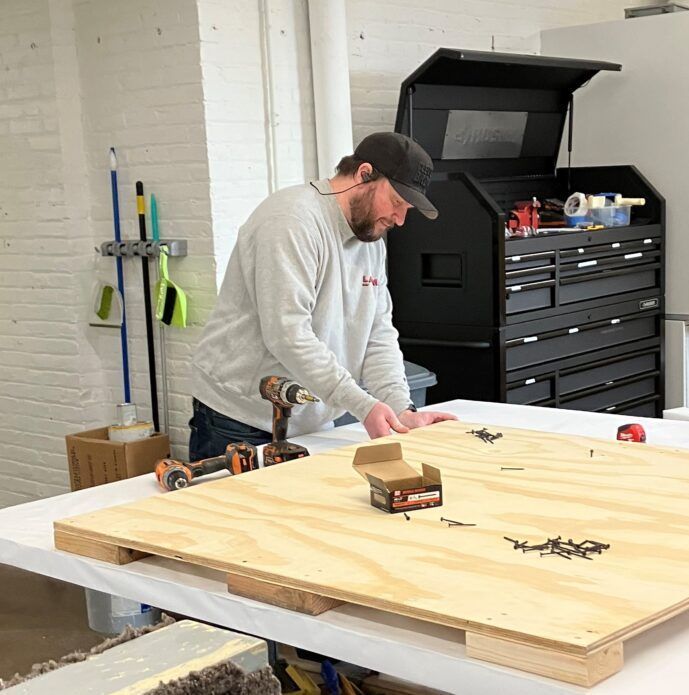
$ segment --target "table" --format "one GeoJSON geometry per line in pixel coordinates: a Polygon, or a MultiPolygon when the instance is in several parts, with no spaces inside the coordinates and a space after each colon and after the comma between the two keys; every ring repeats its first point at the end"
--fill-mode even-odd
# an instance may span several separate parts
{"type": "MultiPolygon", "coordinates": [[[[146,603],[194,618],[321,653],[444,691],[487,695],[501,691],[516,695],[544,695],[587,692],[582,688],[465,657],[464,632],[352,605],[346,605],[316,616],[304,615],[228,594],[223,573],[153,556],[120,567],[54,550],[52,521],[161,493],[152,474],[0,510],[0,562],[76,584],[146,603]]],[[[663,693],[683,693],[689,678],[689,611],[625,642],[625,665],[622,671],[592,689],[595,695],[644,695],[653,689],[663,693]]],[[[613,439],[618,426],[630,420],[624,416],[459,400],[432,407],[455,413],[460,419],[492,425],[613,439]]],[[[644,426],[650,443],[689,449],[689,427],[685,422],[643,418],[633,418],[644,426]]],[[[369,439],[359,423],[294,439],[315,453],[369,439]]]]}

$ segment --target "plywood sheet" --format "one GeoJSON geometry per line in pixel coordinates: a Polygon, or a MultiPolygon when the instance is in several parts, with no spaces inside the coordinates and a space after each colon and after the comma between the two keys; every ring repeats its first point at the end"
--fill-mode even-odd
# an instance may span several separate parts
{"type": "Polygon", "coordinates": [[[504,436],[490,445],[467,433],[483,425],[445,422],[386,439],[401,441],[405,459],[417,468],[424,462],[441,468],[444,487],[444,507],[412,513],[408,522],[403,515],[390,515],[370,507],[368,486],[351,467],[356,445],[232,478],[202,483],[187,489],[57,522],[57,532],[191,562],[330,598],[368,606],[468,630],[474,633],[585,657],[689,608],[689,458],[685,452],[649,446],[500,428],[504,436]],[[591,561],[517,552],[502,536],[536,543],[558,535],[576,540],[593,539],[611,544],[611,549],[591,561]],[[440,516],[478,525],[474,527],[449,527],[440,521],[440,516]],[[520,470],[504,470],[500,467],[524,467],[520,470]]]}

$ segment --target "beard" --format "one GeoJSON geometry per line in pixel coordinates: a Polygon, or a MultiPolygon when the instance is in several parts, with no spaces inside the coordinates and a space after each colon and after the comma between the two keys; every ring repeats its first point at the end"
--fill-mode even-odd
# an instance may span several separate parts
{"type": "Polygon", "coordinates": [[[392,225],[377,232],[375,228],[379,219],[374,216],[373,211],[373,199],[376,191],[370,187],[350,200],[350,226],[355,236],[362,242],[374,242],[381,238],[385,233],[392,229],[392,225]]]}

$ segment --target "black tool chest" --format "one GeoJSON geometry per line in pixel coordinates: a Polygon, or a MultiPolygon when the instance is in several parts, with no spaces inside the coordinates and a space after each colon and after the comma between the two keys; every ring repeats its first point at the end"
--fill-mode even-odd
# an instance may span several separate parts
{"type": "Polygon", "coordinates": [[[403,83],[395,130],[410,134],[433,156],[435,171],[428,193],[440,213],[434,222],[412,212],[403,228],[393,230],[388,237],[389,286],[393,300],[395,322],[405,357],[436,373],[439,384],[428,392],[429,403],[462,398],[658,417],[663,409],[664,200],[634,166],[555,167],[571,95],[599,71],[620,69],[614,64],[575,60],[440,49],[403,83]],[[515,200],[566,198],[574,191],[589,193],[612,191],[646,200],[645,206],[633,207],[629,226],[540,234],[524,238],[505,238],[505,221],[515,200]]]}

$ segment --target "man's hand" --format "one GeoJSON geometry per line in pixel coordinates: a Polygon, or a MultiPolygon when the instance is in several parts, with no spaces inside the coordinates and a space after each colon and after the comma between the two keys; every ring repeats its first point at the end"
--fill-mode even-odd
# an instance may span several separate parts
{"type": "Polygon", "coordinates": [[[371,439],[389,435],[391,429],[396,432],[401,433],[407,433],[410,429],[403,424],[392,409],[386,404],[382,402],[378,402],[369,413],[363,423],[364,426],[371,439]]]}
{"type": "Polygon", "coordinates": [[[399,421],[409,429],[413,429],[419,427],[447,420],[457,420],[456,416],[452,414],[443,412],[425,411],[414,412],[409,410],[406,410],[399,414],[399,421]]]}

